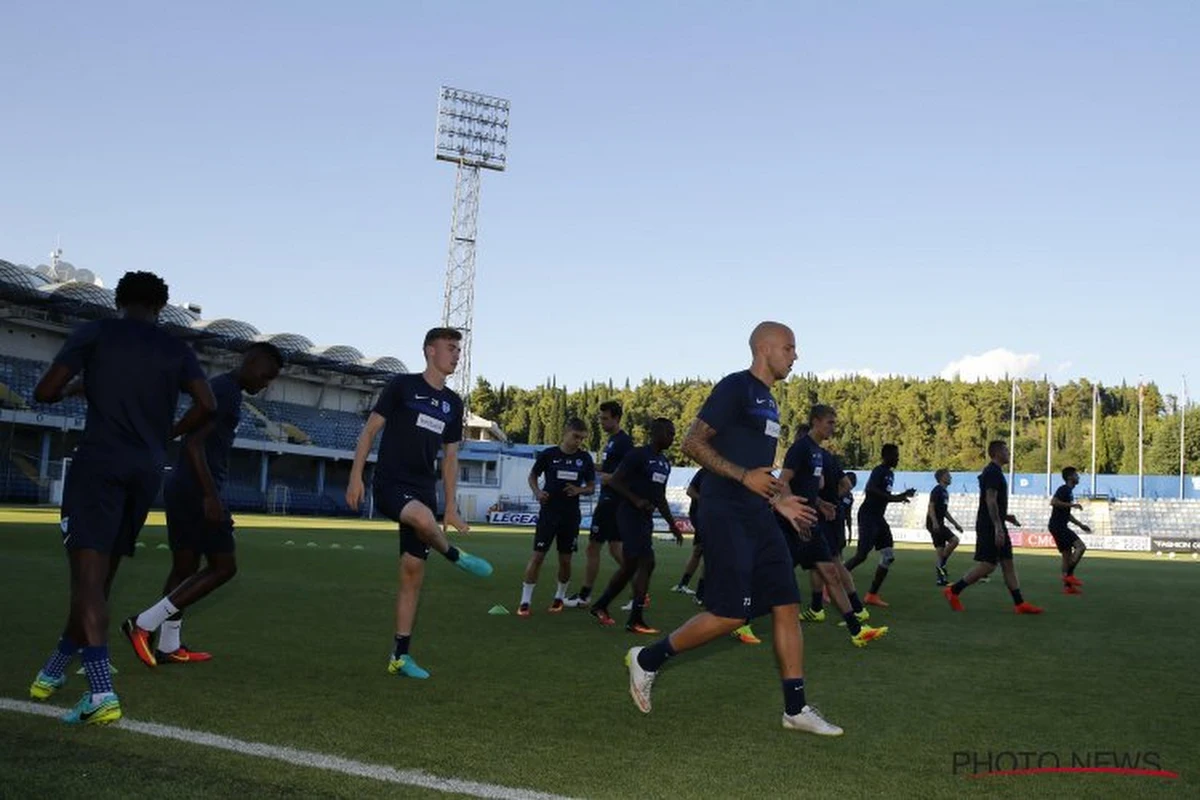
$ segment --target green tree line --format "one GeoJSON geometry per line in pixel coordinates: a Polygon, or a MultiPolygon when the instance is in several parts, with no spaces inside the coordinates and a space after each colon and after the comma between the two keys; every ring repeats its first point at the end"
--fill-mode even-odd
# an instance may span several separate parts
{"type": "MultiPolygon", "coordinates": [[[[958,380],[891,378],[875,380],[855,376],[821,380],[812,375],[794,375],[774,388],[781,415],[780,459],[812,405],[819,402],[833,406],[838,412],[837,433],[828,446],[851,468],[869,468],[877,462],[882,445],[892,441],[901,447],[901,470],[929,470],[941,467],[967,471],[981,467],[989,439],[1009,439],[1011,387],[1010,381],[963,382],[958,380]]],[[[639,384],[591,383],[571,390],[552,379],[530,389],[478,380],[469,400],[473,412],[497,422],[514,443],[547,444],[557,442],[566,419],[576,415],[589,424],[588,448],[595,452],[604,442],[597,418],[600,403],[614,398],[625,410],[624,426],[639,444],[647,441],[650,420],[660,416],[674,420],[679,436],[670,454],[676,464],[689,464],[678,446],[713,385],[709,380],[681,380],[668,382],[649,376],[639,384]]],[[[1138,390],[1136,386],[1099,387],[1096,460],[1099,473],[1136,473],[1138,464],[1138,390]]],[[[1070,464],[1087,471],[1091,464],[1093,383],[1083,380],[1055,387],[1052,444],[1054,470],[1070,464]]],[[[1144,454],[1146,474],[1177,474],[1179,466],[1179,400],[1150,384],[1144,387],[1144,454]]],[[[1019,380],[1018,385],[1015,461],[1018,472],[1040,472],[1045,470],[1050,384],[1044,380],[1019,380]]],[[[1185,454],[1188,474],[1200,474],[1200,408],[1187,409],[1185,454]]]]}

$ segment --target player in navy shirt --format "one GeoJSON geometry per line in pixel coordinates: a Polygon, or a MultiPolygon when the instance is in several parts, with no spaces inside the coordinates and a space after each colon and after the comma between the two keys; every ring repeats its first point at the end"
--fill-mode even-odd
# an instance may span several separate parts
{"type": "Polygon", "coordinates": [[[193,432],[203,426],[215,408],[215,400],[193,350],[157,324],[157,316],[169,299],[167,284],[151,272],[127,272],[117,285],[115,301],[121,317],[86,323],[72,333],[33,392],[38,403],[55,403],[82,390],[88,402],[86,425],[74,455],[63,495],[60,526],[70,566],[70,613],[58,646],[29,689],[33,699],[46,699],[66,682],[65,668],[80,651],[90,690],[63,719],[72,724],[100,724],[121,718],[120,702],[112,687],[107,642],[109,592],[122,555],[131,555],[149,509],[160,487],[168,440],[193,432]],[[181,389],[193,397],[192,407],[177,424],[174,419],[181,389]],[[82,372],[82,382],[71,381],[82,372]]]}
{"type": "Polygon", "coordinates": [[[700,468],[693,476],[689,483],[686,491],[690,500],[688,518],[693,530],[693,546],[691,554],[678,583],[670,591],[694,596],[698,598],[697,602],[702,602],[703,576],[698,581],[698,590],[694,591],[688,586],[693,576],[701,566],[703,555],[703,534],[697,526],[700,490],[706,472],[700,468]]]}
{"type": "Polygon", "coordinates": [[[773,472],[780,431],[778,407],[771,393],[771,386],[788,375],[796,358],[795,336],[788,327],[776,322],[763,322],[756,327],[749,338],[753,361],[750,369],[728,375],[715,385],[684,440],[683,451],[708,471],[701,492],[700,524],[704,528],[706,573],[705,609],[665,638],[648,647],[634,647],[627,653],[630,693],[642,713],[651,712],[651,690],[658,671],[673,656],[724,637],[749,620],[770,610],[784,698],[783,727],[827,735],[840,735],[842,730],[823,719],[806,701],[803,674],[803,646],[799,623],[799,594],[787,545],[772,510],[808,529],[818,519],[815,511],[790,494],[773,472]]]}
{"type": "Polygon", "coordinates": [[[622,564],[622,549],[620,532],[617,526],[616,511],[620,499],[607,486],[609,479],[633,446],[632,438],[621,427],[623,408],[619,402],[610,400],[600,404],[598,418],[602,429],[608,438],[604,448],[598,476],[601,483],[601,492],[593,510],[592,522],[587,550],[584,582],[579,591],[564,602],[567,607],[574,608],[588,605],[591,592],[599,573],[602,545],[607,542],[609,551],[619,568],[622,564]]]}
{"type": "Polygon", "coordinates": [[[591,614],[604,626],[615,624],[606,607],[632,581],[633,596],[626,628],[629,632],[651,634],[659,633],[645,622],[643,610],[646,593],[655,565],[652,512],[657,509],[676,538],[677,545],[682,543],[681,527],[671,513],[664,493],[672,465],[664,452],[674,443],[675,431],[672,421],[664,418],[655,418],[650,426],[651,444],[630,450],[615,472],[609,477],[608,487],[620,500],[617,510],[617,520],[622,538],[623,563],[602,594],[592,605],[591,614]]]}
{"type": "Polygon", "coordinates": [[[256,342],[246,351],[237,370],[216,376],[209,382],[216,400],[216,414],[203,428],[185,438],[179,462],[165,483],[166,518],[173,563],[160,600],[121,625],[138,658],[150,668],[163,663],[190,663],[210,660],[210,654],[191,650],[180,643],[182,611],[230,580],[236,573],[233,519],[220,501],[228,469],[228,463],[241,413],[243,393],[259,394],[279,375],[284,357],[273,344],[256,342]],[[154,630],[160,631],[156,649],[151,646],[151,637],[154,630]],[[208,562],[200,569],[201,555],[208,562]]]}
{"type": "Polygon", "coordinates": [[[949,469],[941,468],[935,474],[936,485],[930,492],[926,515],[926,527],[931,536],[937,554],[936,571],[936,583],[940,586],[948,585],[946,566],[948,559],[958,546],[960,542],[959,538],[951,532],[946,523],[952,524],[959,533],[963,532],[962,527],[949,512],[949,496],[948,487],[953,482],[949,469]]]}
{"type": "Polygon", "coordinates": [[[1012,542],[1008,534],[1007,525],[1021,526],[1017,518],[1008,512],[1008,484],[1002,467],[1009,460],[1009,449],[1005,442],[997,440],[988,443],[989,462],[979,476],[979,505],[976,522],[975,566],[961,579],[952,586],[945,587],[942,592],[954,611],[962,611],[963,607],[959,595],[966,588],[992,573],[999,563],[1014,603],[1014,611],[1019,614],[1041,614],[1042,609],[1023,600],[1013,558],[1012,542]]]}
{"type": "Polygon", "coordinates": [[[463,406],[461,398],[446,386],[446,379],[456,370],[461,348],[461,331],[448,328],[433,328],[426,334],[423,347],[426,367],[423,373],[398,375],[385,387],[359,438],[346,494],[348,507],[357,511],[365,495],[363,471],[375,437],[383,430],[374,472],[373,493],[376,509],[399,525],[400,553],[400,580],[396,610],[396,633],[393,653],[387,668],[389,673],[423,680],[430,676],[409,654],[410,641],[430,547],[467,572],[484,578],[492,573],[491,564],[452,545],[436,518],[436,460],[441,450],[441,473],[446,501],[444,525],[465,533],[470,528],[459,516],[456,504],[458,445],[462,438],[463,406]]]}
{"type": "Polygon", "coordinates": [[[841,552],[853,539],[853,509],[855,501],[853,493],[858,481],[857,474],[853,472],[846,472],[847,487],[843,489],[841,496],[841,505],[840,512],[844,526],[844,533],[839,539],[841,547],[837,549],[837,555],[841,558],[841,552]]]}
{"type": "Polygon", "coordinates": [[[826,617],[823,607],[823,591],[827,586],[829,595],[840,611],[854,645],[860,647],[887,634],[887,626],[875,628],[862,624],[869,616],[858,600],[856,593],[843,582],[843,574],[849,577],[849,572],[840,563],[836,564],[829,543],[833,533],[826,527],[837,524],[837,505],[821,497],[827,479],[832,480],[840,476],[825,474],[828,455],[821,445],[833,435],[836,424],[836,411],[830,406],[818,404],[811,407],[808,425],[799,426],[798,437],[786,453],[780,477],[790,492],[819,513],[819,518],[810,529],[797,531],[784,517],[776,517],[793,557],[793,563],[811,572],[812,604],[801,613],[804,619],[813,622],[823,622],[826,617]]]}
{"type": "Polygon", "coordinates": [[[530,617],[532,596],[543,561],[552,544],[557,544],[559,566],[556,594],[548,611],[552,613],[562,612],[571,572],[571,559],[576,550],[581,520],[579,496],[592,494],[595,486],[595,467],[591,455],[581,448],[588,427],[580,418],[571,418],[566,424],[560,446],[544,449],[538,456],[528,476],[528,483],[541,506],[534,537],[533,552],[526,567],[518,616],[530,617]],[[539,477],[544,480],[544,485],[538,486],[539,477]]]}
{"type": "Polygon", "coordinates": [[[1082,582],[1073,575],[1087,548],[1077,535],[1069,527],[1073,523],[1086,533],[1090,533],[1091,529],[1071,515],[1071,510],[1082,510],[1082,505],[1074,501],[1073,491],[1080,481],[1077,468],[1067,467],[1062,472],[1063,484],[1056,491],[1051,501],[1052,510],[1048,528],[1062,557],[1062,578],[1065,594],[1081,594],[1082,582]]]}
{"type": "Polygon", "coordinates": [[[887,603],[879,596],[879,592],[891,566],[895,561],[893,535],[885,517],[886,508],[891,503],[902,502],[907,504],[917,491],[913,488],[901,493],[892,493],[894,478],[894,468],[899,464],[899,448],[894,444],[885,444],[882,449],[882,463],[874,468],[865,487],[865,498],[858,512],[859,540],[855,555],[845,562],[845,566],[851,571],[868,557],[873,549],[880,551],[880,562],[868,593],[864,599],[864,604],[887,607],[887,603]]]}

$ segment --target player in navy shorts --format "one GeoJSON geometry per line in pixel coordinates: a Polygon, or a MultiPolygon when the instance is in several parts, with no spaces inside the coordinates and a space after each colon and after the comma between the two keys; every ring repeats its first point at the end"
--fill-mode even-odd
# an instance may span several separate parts
{"type": "Polygon", "coordinates": [[[671,591],[694,596],[698,604],[702,602],[703,585],[704,581],[703,577],[699,578],[697,590],[693,591],[689,585],[693,575],[702,567],[703,551],[703,535],[697,524],[698,518],[700,491],[705,474],[704,469],[699,469],[693,476],[689,483],[686,491],[690,501],[689,507],[688,518],[693,530],[693,545],[691,554],[678,583],[672,587],[671,591]]]}
{"type": "Polygon", "coordinates": [[[1082,505],[1074,501],[1073,489],[1079,484],[1078,470],[1074,467],[1067,467],[1062,471],[1063,485],[1057,489],[1051,501],[1052,510],[1048,528],[1062,557],[1062,580],[1065,594],[1081,594],[1082,581],[1075,577],[1074,572],[1087,548],[1077,535],[1069,528],[1072,523],[1086,533],[1090,533],[1092,529],[1071,515],[1072,510],[1082,510],[1082,505]]]}
{"type": "Polygon", "coordinates": [[[29,688],[33,699],[46,699],[66,683],[65,670],[77,652],[81,654],[90,689],[62,720],[74,724],[102,724],[118,720],[123,713],[112,683],[107,643],[109,593],[122,556],[133,556],[136,540],[160,487],[168,440],[194,432],[205,424],[217,405],[193,350],[156,323],[159,313],[169,300],[168,287],[159,276],[145,272],[125,273],[117,286],[115,301],[121,317],[86,323],[72,333],[33,392],[38,403],[55,403],[81,391],[87,398],[87,418],[64,488],[60,525],[70,567],[70,612],[57,648],[29,688]],[[174,419],[181,389],[192,397],[193,405],[177,424],[174,419]],[[71,380],[83,372],[82,384],[71,380]]]}
{"type": "Polygon", "coordinates": [[[632,581],[633,597],[625,629],[633,633],[654,634],[659,633],[645,622],[643,609],[646,593],[655,565],[653,546],[653,511],[658,510],[674,535],[677,545],[682,543],[681,527],[671,512],[664,493],[672,466],[664,453],[674,443],[675,431],[673,423],[665,418],[655,418],[650,426],[651,444],[630,450],[609,480],[608,486],[621,501],[617,509],[617,520],[622,539],[623,563],[602,594],[592,605],[591,614],[604,626],[615,624],[606,607],[632,581]]]}
{"type": "Polygon", "coordinates": [[[542,564],[552,545],[556,546],[558,555],[558,581],[555,596],[548,611],[555,614],[562,611],[571,572],[571,561],[577,547],[581,518],[579,496],[592,494],[595,487],[595,467],[591,455],[581,447],[588,427],[580,418],[571,418],[566,424],[560,445],[540,452],[528,476],[528,484],[541,505],[534,537],[533,551],[525,569],[518,616],[530,617],[532,597],[542,564]],[[544,486],[539,486],[538,479],[544,479],[544,486]]]}
{"type": "Polygon", "coordinates": [[[727,375],[715,386],[691,426],[683,445],[684,453],[699,463],[708,473],[702,488],[700,521],[704,530],[706,572],[705,609],[665,638],[648,647],[634,647],[626,653],[631,697],[643,714],[651,712],[651,690],[658,672],[669,658],[728,635],[747,620],[770,611],[784,698],[783,727],[827,735],[841,735],[842,729],[826,721],[814,707],[807,705],[803,674],[803,641],[799,624],[799,596],[788,548],[772,510],[806,528],[816,523],[816,512],[785,492],[785,486],[772,474],[780,432],[779,411],[770,387],[788,375],[796,358],[794,333],[781,323],[765,322],[758,325],[749,338],[753,359],[751,369],[727,375]]]}
{"type": "Polygon", "coordinates": [[[851,571],[868,557],[873,549],[880,551],[880,561],[868,593],[864,599],[864,604],[885,607],[889,605],[880,597],[879,592],[895,559],[892,532],[885,516],[887,505],[898,502],[907,503],[916,494],[916,489],[909,489],[904,492],[893,494],[894,468],[899,464],[899,448],[894,444],[885,444],[882,449],[882,463],[874,468],[866,484],[864,501],[858,512],[859,540],[855,555],[845,562],[846,568],[851,571]]]}
{"type": "Polygon", "coordinates": [[[484,578],[492,574],[491,564],[452,545],[435,515],[437,509],[435,464],[441,450],[441,473],[446,501],[443,524],[464,533],[470,529],[457,511],[458,444],[462,438],[463,406],[461,398],[446,386],[446,379],[456,370],[461,348],[461,331],[449,328],[433,328],[426,334],[423,346],[426,367],[423,373],[396,375],[382,392],[359,438],[346,494],[348,507],[357,511],[365,496],[363,472],[374,438],[383,430],[373,477],[375,508],[399,525],[400,555],[400,581],[398,589],[394,648],[386,670],[391,674],[426,680],[430,675],[408,653],[428,554],[431,548],[468,573],[484,578]]]}
{"type": "Polygon", "coordinates": [[[1006,525],[1020,526],[1016,517],[1008,513],[1008,484],[1002,468],[1009,458],[1009,449],[1005,442],[998,440],[988,443],[989,463],[979,475],[979,505],[976,522],[975,566],[961,579],[952,586],[945,587],[942,592],[954,611],[964,611],[959,595],[969,586],[992,573],[997,565],[1001,566],[1006,585],[1010,591],[1016,614],[1040,614],[1044,610],[1024,600],[1015,567],[1011,540],[1006,525]]]}
{"type": "Polygon", "coordinates": [[[810,411],[808,424],[799,426],[798,437],[786,453],[780,479],[791,494],[819,512],[819,519],[811,528],[798,530],[787,520],[777,515],[776,519],[791,551],[794,565],[802,567],[812,575],[812,604],[802,612],[803,619],[813,622],[823,622],[826,617],[823,607],[823,588],[828,587],[830,596],[840,612],[855,646],[861,647],[887,634],[888,627],[871,628],[863,623],[869,616],[859,603],[855,609],[842,582],[842,573],[848,573],[840,563],[835,565],[825,525],[835,523],[837,516],[836,506],[820,496],[826,478],[827,453],[820,445],[833,434],[836,423],[836,411],[830,406],[817,404],[810,411]]]}
{"type": "Polygon", "coordinates": [[[130,641],[137,657],[147,666],[208,661],[212,655],[185,647],[181,641],[182,611],[233,578],[237,572],[233,521],[220,499],[228,469],[229,457],[241,413],[243,393],[259,394],[277,377],[283,365],[283,356],[274,345],[263,342],[249,346],[237,370],[216,376],[209,382],[217,403],[215,416],[200,430],[185,438],[180,459],[165,483],[166,518],[173,563],[160,600],[140,613],[123,621],[122,630],[130,641]],[[154,630],[160,631],[156,648],[150,644],[154,630]],[[208,563],[200,568],[201,556],[208,563]]]}
{"type": "Polygon", "coordinates": [[[629,451],[633,449],[633,440],[621,427],[623,408],[619,402],[610,400],[600,404],[598,418],[602,429],[608,437],[604,449],[598,475],[601,485],[600,495],[594,507],[587,551],[584,581],[578,593],[571,595],[564,603],[569,608],[586,607],[590,601],[590,594],[598,576],[602,546],[607,543],[609,552],[619,568],[622,564],[622,550],[621,539],[616,520],[616,510],[620,500],[607,486],[609,479],[629,451]]]}
{"type": "Polygon", "coordinates": [[[926,527],[931,536],[937,556],[936,569],[936,584],[940,586],[948,585],[946,565],[949,558],[959,545],[960,540],[947,526],[948,521],[960,533],[964,532],[962,527],[949,512],[949,496],[948,487],[953,482],[949,469],[941,468],[935,474],[936,485],[930,492],[926,516],[926,527]]]}

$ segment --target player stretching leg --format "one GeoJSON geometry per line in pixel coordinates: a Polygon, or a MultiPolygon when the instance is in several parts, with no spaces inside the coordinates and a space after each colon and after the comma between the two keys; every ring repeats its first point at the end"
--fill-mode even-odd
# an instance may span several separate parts
{"type": "Polygon", "coordinates": [[[1081,594],[1082,582],[1074,576],[1075,570],[1086,551],[1087,547],[1070,528],[1071,523],[1077,526],[1086,533],[1090,533],[1091,529],[1071,515],[1071,510],[1082,510],[1082,505],[1074,501],[1073,489],[1080,483],[1077,468],[1067,467],[1062,472],[1064,484],[1057,489],[1051,501],[1052,511],[1048,526],[1050,532],[1062,557],[1062,579],[1065,594],[1081,594]]]}

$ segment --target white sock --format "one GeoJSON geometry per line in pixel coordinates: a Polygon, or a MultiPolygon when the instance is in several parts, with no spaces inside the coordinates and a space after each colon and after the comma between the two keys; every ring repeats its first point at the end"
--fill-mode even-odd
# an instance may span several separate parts
{"type": "Polygon", "coordinates": [[[94,704],[98,704],[111,697],[115,696],[115,692],[109,691],[110,692],[94,693],[91,694],[91,702],[94,704]]]}
{"type": "Polygon", "coordinates": [[[559,582],[557,586],[555,598],[560,600],[565,599],[568,588],[568,582],[559,582]]]}
{"type": "Polygon", "coordinates": [[[160,628],[157,649],[162,652],[167,653],[171,653],[180,648],[181,632],[182,620],[168,620],[163,622],[160,628]]]}
{"type": "Polygon", "coordinates": [[[532,600],[532,597],[535,586],[533,583],[523,583],[521,601],[522,604],[530,604],[532,600]]]}
{"type": "Polygon", "coordinates": [[[154,631],[169,617],[179,611],[165,596],[158,603],[139,614],[136,621],[137,626],[143,630],[154,631]]]}

